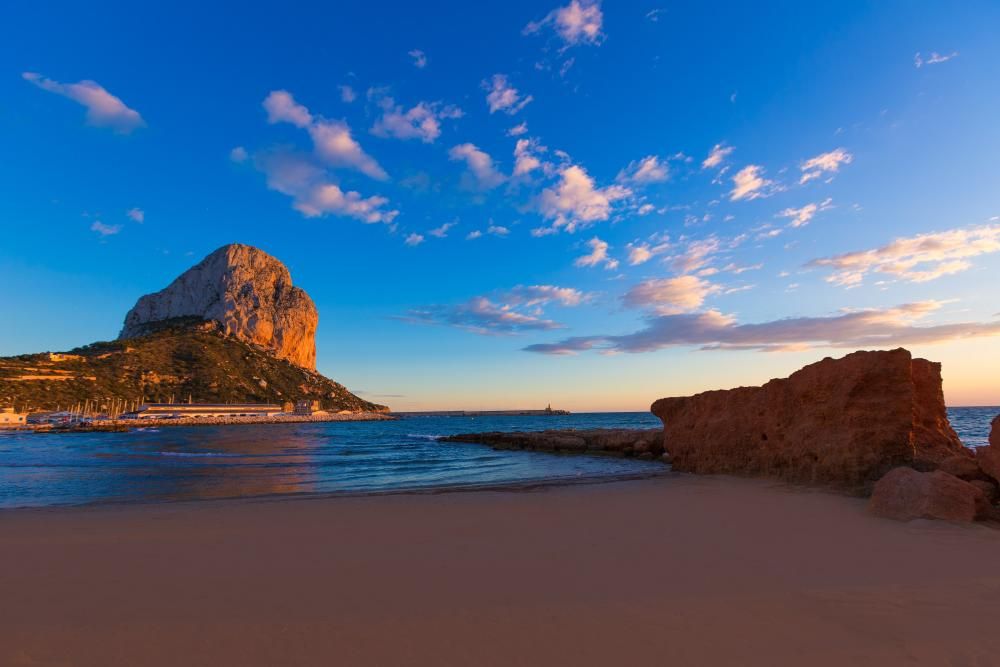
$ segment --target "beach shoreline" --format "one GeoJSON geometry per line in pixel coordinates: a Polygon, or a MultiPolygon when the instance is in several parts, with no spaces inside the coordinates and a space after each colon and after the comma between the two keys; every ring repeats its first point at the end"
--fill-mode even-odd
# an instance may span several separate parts
{"type": "Polygon", "coordinates": [[[161,665],[184,664],[567,664],[782,665],[987,664],[1000,650],[993,620],[1000,601],[1000,530],[935,522],[896,523],[868,516],[864,500],[758,480],[671,474],[643,480],[454,493],[382,494],[346,497],[267,498],[141,505],[108,505],[4,511],[0,536],[0,662],[7,664],[161,665]]]}

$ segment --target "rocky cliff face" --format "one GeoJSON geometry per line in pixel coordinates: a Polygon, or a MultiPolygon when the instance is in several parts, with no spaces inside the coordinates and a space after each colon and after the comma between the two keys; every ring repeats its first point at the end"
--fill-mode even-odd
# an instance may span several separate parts
{"type": "Polygon", "coordinates": [[[239,244],[232,244],[221,247],[181,275],[162,291],[141,297],[126,316],[120,339],[145,335],[157,323],[178,318],[196,317],[217,322],[225,333],[243,341],[263,347],[279,358],[309,369],[315,369],[315,333],[318,321],[318,313],[310,297],[300,288],[293,286],[289,271],[281,262],[257,248],[239,244]]]}
{"type": "Polygon", "coordinates": [[[656,401],[651,409],[664,423],[664,446],[678,471],[773,477],[798,482],[864,490],[894,466],[907,465],[930,471],[950,456],[969,456],[946,418],[939,364],[912,358],[908,351],[901,349],[881,352],[857,352],[836,360],[829,358],[805,367],[785,379],[775,379],[760,387],[707,392],[689,397],[667,398],[656,401]]]}

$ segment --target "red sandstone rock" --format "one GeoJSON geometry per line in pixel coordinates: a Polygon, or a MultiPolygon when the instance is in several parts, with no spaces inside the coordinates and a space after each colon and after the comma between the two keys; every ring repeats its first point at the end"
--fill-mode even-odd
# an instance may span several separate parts
{"type": "Polygon", "coordinates": [[[969,481],[987,479],[987,477],[978,464],[975,453],[971,450],[957,454],[954,454],[942,460],[937,469],[959,478],[965,481],[969,481]]]}
{"type": "Polygon", "coordinates": [[[928,519],[940,519],[958,522],[970,522],[990,511],[982,490],[949,474],[939,471],[924,473],[905,467],[893,469],[876,483],[868,506],[869,512],[877,516],[903,521],[921,518],[928,519]]]}
{"type": "Polygon", "coordinates": [[[976,452],[978,465],[984,472],[995,480],[1000,482],[1000,416],[998,416],[992,421],[991,428],[991,433],[989,437],[989,445],[984,447],[979,447],[976,452]]]}
{"type": "Polygon", "coordinates": [[[478,443],[488,445],[496,449],[523,449],[572,453],[599,452],[648,458],[662,452],[662,431],[658,429],[585,429],[583,430],[551,430],[531,432],[489,432],[453,435],[441,438],[441,441],[478,443]]]}
{"type": "Polygon", "coordinates": [[[890,469],[905,464],[933,470],[941,461],[966,451],[947,420],[941,387],[940,364],[912,358],[906,349],[856,353],[837,359],[827,358],[797,371],[787,378],[773,380],[762,386],[707,392],[688,397],[659,399],[651,409],[664,423],[664,445],[677,471],[774,477],[796,482],[836,486],[858,490],[867,488],[890,469]]]}

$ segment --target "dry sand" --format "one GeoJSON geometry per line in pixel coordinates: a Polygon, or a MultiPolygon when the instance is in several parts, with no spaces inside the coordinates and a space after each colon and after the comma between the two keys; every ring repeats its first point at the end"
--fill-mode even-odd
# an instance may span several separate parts
{"type": "Polygon", "coordinates": [[[744,480],[669,476],[651,480],[534,490],[37,510],[0,511],[0,665],[121,665],[947,665],[981,667],[1000,663],[1000,529],[924,522],[901,524],[866,516],[862,500],[744,480]]]}

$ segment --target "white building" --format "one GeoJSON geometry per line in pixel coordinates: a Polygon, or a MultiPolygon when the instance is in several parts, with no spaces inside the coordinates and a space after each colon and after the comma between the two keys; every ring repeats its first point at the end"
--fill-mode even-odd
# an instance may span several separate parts
{"type": "Polygon", "coordinates": [[[15,412],[13,407],[0,409],[0,428],[21,427],[26,425],[27,415],[15,412]]]}

